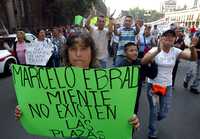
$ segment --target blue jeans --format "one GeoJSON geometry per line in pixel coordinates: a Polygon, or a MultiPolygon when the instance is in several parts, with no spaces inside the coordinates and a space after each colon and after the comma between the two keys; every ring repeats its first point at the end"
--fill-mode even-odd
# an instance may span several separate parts
{"type": "Polygon", "coordinates": [[[54,57],[53,62],[53,66],[55,67],[59,67],[60,65],[60,57],[54,57]]]}
{"type": "Polygon", "coordinates": [[[191,63],[191,67],[190,65],[191,69],[186,73],[185,79],[184,77],[184,82],[189,83],[194,76],[194,79],[190,87],[190,88],[195,89],[199,90],[198,89],[199,84],[200,86],[200,70],[199,72],[200,68],[200,59],[196,60],[198,61],[192,62],[191,63]]]}
{"type": "Polygon", "coordinates": [[[108,65],[108,59],[106,58],[99,60],[100,67],[102,68],[106,68],[108,65]]]}
{"type": "Polygon", "coordinates": [[[166,118],[168,112],[170,107],[171,107],[172,91],[172,86],[168,86],[167,88],[167,92],[165,96],[157,95],[153,94],[152,90],[151,89],[152,84],[148,83],[147,86],[147,95],[149,104],[150,112],[149,119],[149,123],[148,130],[149,128],[148,135],[151,137],[156,137],[157,135],[157,121],[159,121],[165,118],[166,118]]]}

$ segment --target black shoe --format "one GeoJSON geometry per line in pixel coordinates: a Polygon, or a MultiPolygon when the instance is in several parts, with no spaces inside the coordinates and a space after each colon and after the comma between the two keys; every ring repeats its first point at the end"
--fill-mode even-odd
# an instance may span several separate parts
{"type": "Polygon", "coordinates": [[[155,137],[148,136],[148,139],[157,139],[159,138],[155,137]]]}
{"type": "Polygon", "coordinates": [[[184,88],[188,88],[188,82],[183,81],[185,82],[183,84],[184,88]]]}
{"type": "Polygon", "coordinates": [[[194,94],[200,94],[200,93],[197,89],[191,88],[190,87],[190,92],[194,94]]]}

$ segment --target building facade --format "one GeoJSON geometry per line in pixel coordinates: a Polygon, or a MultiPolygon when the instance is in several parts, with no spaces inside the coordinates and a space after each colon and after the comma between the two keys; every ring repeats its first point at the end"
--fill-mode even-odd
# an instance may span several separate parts
{"type": "Polygon", "coordinates": [[[183,11],[170,12],[165,14],[165,22],[172,23],[176,23],[181,24],[185,26],[190,27],[193,25],[195,25],[197,28],[200,24],[200,8],[193,8],[195,9],[181,10],[183,11]]]}
{"type": "Polygon", "coordinates": [[[176,9],[176,1],[174,0],[165,0],[162,5],[161,11],[164,13],[169,12],[175,11],[176,9]]]}

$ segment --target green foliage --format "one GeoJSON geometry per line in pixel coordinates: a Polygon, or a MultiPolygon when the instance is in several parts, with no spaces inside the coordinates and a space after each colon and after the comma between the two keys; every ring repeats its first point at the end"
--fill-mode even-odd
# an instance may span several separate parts
{"type": "Polygon", "coordinates": [[[140,9],[139,7],[135,7],[137,8],[129,9],[128,14],[131,14],[129,15],[133,16],[134,19],[140,18],[144,20],[144,22],[150,22],[158,20],[164,16],[163,14],[158,12],[155,10],[151,10],[147,11],[143,9],[140,9]]]}
{"type": "Polygon", "coordinates": [[[52,18],[53,18],[54,23],[52,24],[56,25],[69,23],[73,23],[73,20],[76,15],[80,15],[86,17],[88,16],[90,8],[92,7],[92,3],[94,3],[95,7],[101,6],[103,3],[98,4],[100,3],[98,2],[103,0],[51,0],[46,0],[49,1],[47,5],[45,5],[45,16],[46,14],[52,18]]]}

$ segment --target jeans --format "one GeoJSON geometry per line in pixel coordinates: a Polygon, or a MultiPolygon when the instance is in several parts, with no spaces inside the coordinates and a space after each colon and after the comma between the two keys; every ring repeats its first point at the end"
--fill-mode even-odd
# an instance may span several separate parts
{"type": "Polygon", "coordinates": [[[102,68],[106,68],[108,65],[108,58],[104,58],[104,59],[99,60],[100,67],[102,68]]]}
{"type": "Polygon", "coordinates": [[[53,53],[46,65],[48,67],[59,67],[60,65],[61,56],[59,54],[53,53]]]}
{"type": "Polygon", "coordinates": [[[55,56],[52,62],[53,66],[55,67],[59,67],[60,65],[60,57],[57,56],[56,58],[55,56]]]}
{"type": "Polygon", "coordinates": [[[148,135],[151,137],[156,137],[157,135],[157,121],[159,121],[165,118],[166,118],[168,112],[170,107],[171,107],[172,91],[172,86],[167,86],[167,92],[165,96],[157,95],[153,94],[152,90],[151,89],[152,84],[148,83],[147,86],[147,95],[149,104],[150,112],[149,118],[148,135]]]}
{"type": "Polygon", "coordinates": [[[113,52],[113,66],[115,66],[115,61],[117,54],[118,44],[119,43],[113,42],[112,46],[113,52]]]}
{"type": "Polygon", "coordinates": [[[200,79],[199,74],[200,76],[199,72],[200,68],[200,60],[199,58],[196,62],[192,62],[190,67],[192,68],[186,73],[185,79],[184,77],[184,82],[189,83],[194,76],[194,79],[190,87],[190,88],[195,89],[199,90],[198,89],[198,87],[200,83],[200,79]]]}

